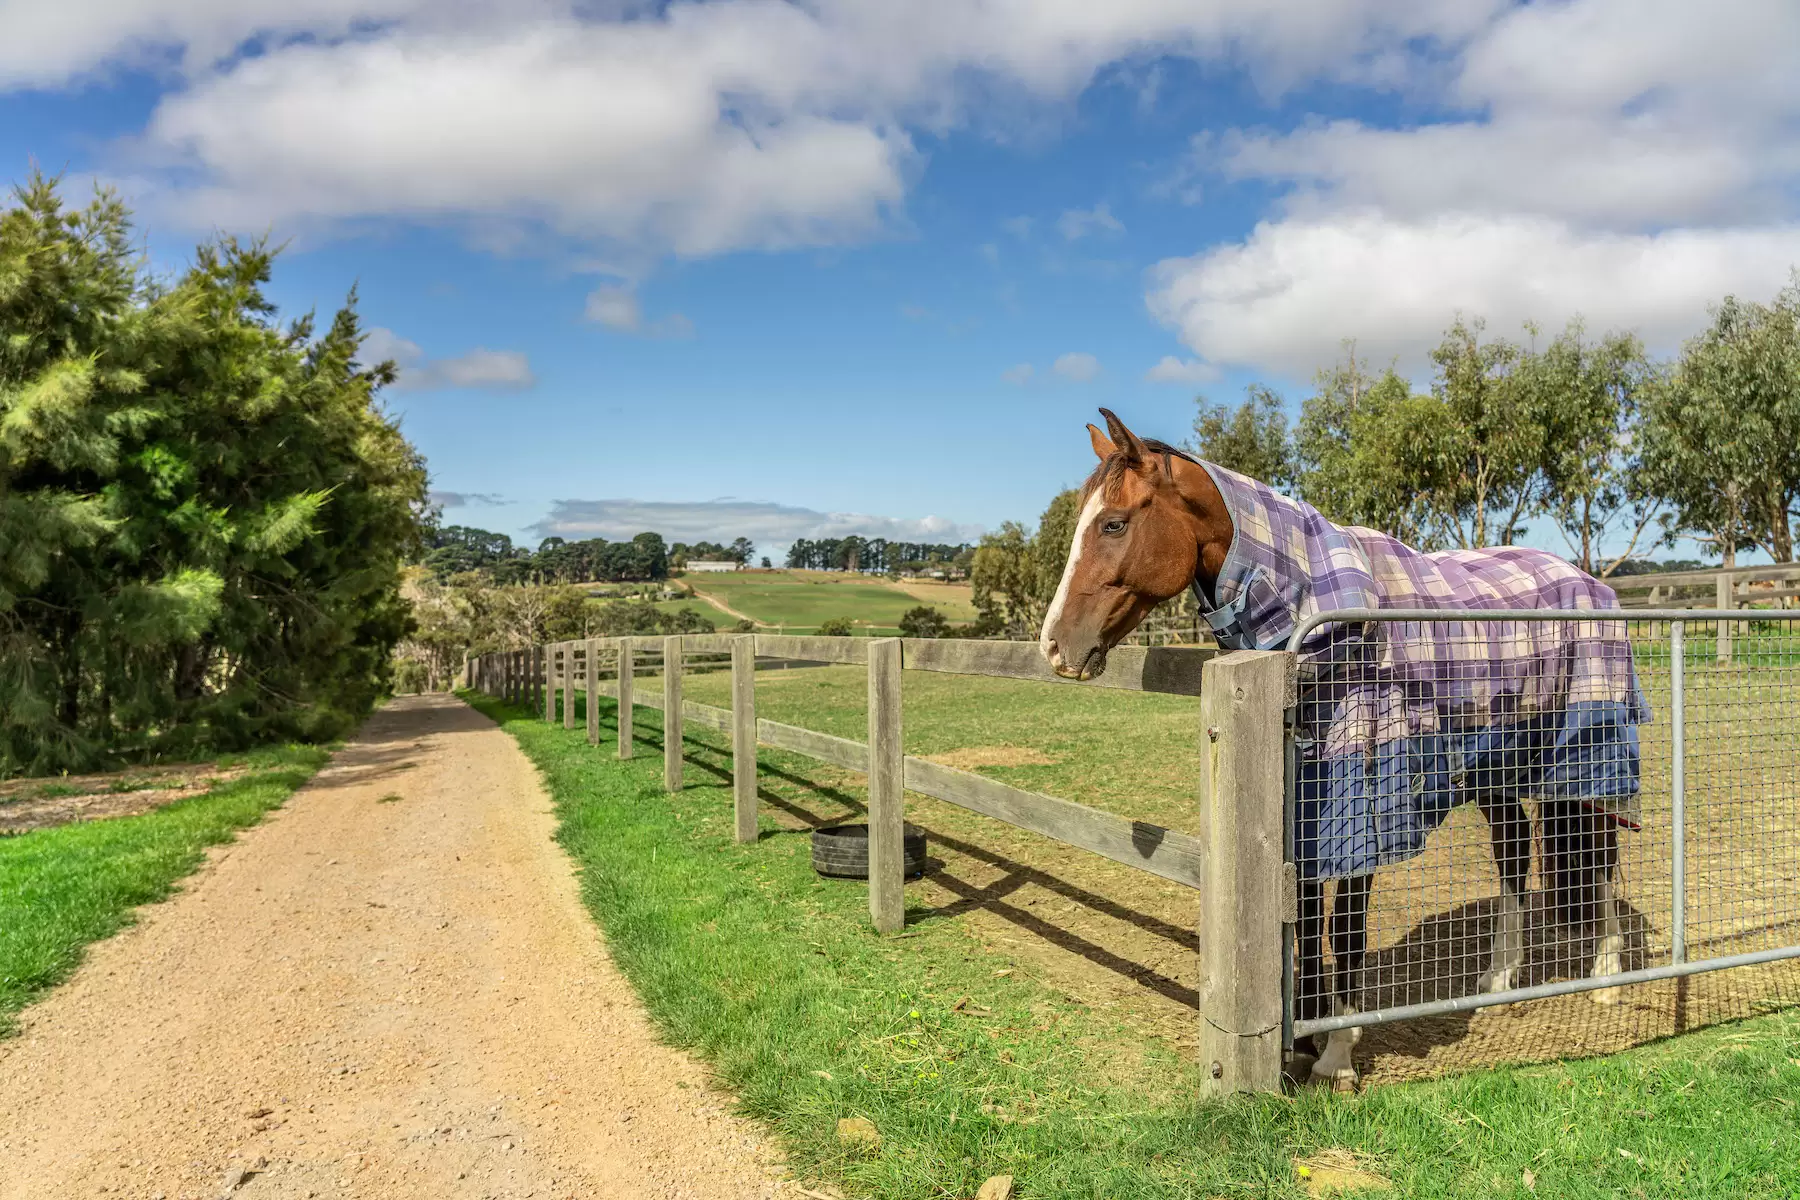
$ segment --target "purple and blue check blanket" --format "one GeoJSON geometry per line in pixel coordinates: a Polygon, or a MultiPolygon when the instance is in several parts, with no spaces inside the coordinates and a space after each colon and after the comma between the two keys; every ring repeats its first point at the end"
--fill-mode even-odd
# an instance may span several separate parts
{"type": "MultiPolygon", "coordinates": [[[[1636,828],[1639,764],[1637,725],[1650,721],[1623,620],[1517,622],[1513,620],[1330,622],[1308,631],[1299,646],[1299,760],[1294,819],[1296,861],[1304,875],[1327,878],[1364,874],[1421,852],[1425,836],[1458,803],[1480,798],[1484,787],[1534,799],[1574,799],[1636,828]]],[[[1519,546],[1423,553],[1378,530],[1333,524],[1311,506],[1225,468],[1203,462],[1229,507],[1235,534],[1205,617],[1226,648],[1286,649],[1295,630],[1311,615],[1342,609],[1616,610],[1615,591],[1553,554],[1519,546]]]]}

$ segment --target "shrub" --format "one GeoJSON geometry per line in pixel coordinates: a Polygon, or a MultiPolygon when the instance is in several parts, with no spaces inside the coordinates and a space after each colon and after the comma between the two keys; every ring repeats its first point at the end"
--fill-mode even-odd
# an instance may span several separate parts
{"type": "Polygon", "coordinates": [[[922,638],[942,638],[948,630],[948,623],[945,617],[933,607],[921,605],[911,609],[902,615],[899,622],[899,629],[902,636],[922,638]]]}
{"type": "Polygon", "coordinates": [[[823,621],[818,628],[818,635],[837,637],[851,636],[853,632],[853,627],[850,619],[842,617],[834,617],[823,621]]]}

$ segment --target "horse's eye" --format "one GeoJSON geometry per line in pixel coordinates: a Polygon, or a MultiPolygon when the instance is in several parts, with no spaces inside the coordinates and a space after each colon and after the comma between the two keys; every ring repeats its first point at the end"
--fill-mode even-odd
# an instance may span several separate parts
{"type": "Polygon", "coordinates": [[[1122,533],[1127,525],[1124,520],[1115,518],[1104,523],[1102,527],[1102,532],[1106,534],[1115,534],[1122,533]]]}

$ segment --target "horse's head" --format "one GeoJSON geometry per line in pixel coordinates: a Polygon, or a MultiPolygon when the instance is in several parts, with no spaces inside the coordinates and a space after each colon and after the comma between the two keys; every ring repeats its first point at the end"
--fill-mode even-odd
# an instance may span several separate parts
{"type": "Polygon", "coordinates": [[[1045,618],[1039,647],[1058,675],[1088,680],[1103,673],[1107,653],[1158,604],[1178,594],[1198,576],[1207,587],[1223,563],[1232,535],[1231,521],[1222,497],[1207,470],[1161,442],[1139,440],[1111,411],[1101,408],[1109,433],[1087,426],[1094,451],[1101,461],[1080,492],[1080,510],[1061,583],[1045,618]]]}

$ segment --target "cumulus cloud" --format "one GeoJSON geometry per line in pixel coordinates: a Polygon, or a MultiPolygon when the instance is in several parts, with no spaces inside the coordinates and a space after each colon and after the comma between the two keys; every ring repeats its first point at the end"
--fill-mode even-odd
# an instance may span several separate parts
{"type": "Polygon", "coordinates": [[[1064,240],[1075,241],[1091,234],[1123,232],[1124,226],[1110,211],[1108,204],[1102,202],[1089,209],[1070,209],[1062,213],[1056,225],[1064,240]]]}
{"type": "Polygon", "coordinates": [[[1095,378],[1101,369],[1097,357],[1089,353],[1071,352],[1060,356],[1052,363],[1052,370],[1062,378],[1075,382],[1088,382],[1095,378]]]}
{"type": "Polygon", "coordinates": [[[373,327],[366,333],[359,358],[369,364],[391,359],[399,369],[395,387],[407,391],[462,389],[516,391],[533,387],[536,381],[526,355],[520,352],[477,348],[451,358],[427,359],[419,345],[383,327],[373,327]]]}
{"type": "Polygon", "coordinates": [[[778,558],[794,540],[841,537],[853,534],[896,540],[954,544],[978,540],[985,528],[936,516],[901,518],[849,512],[826,512],[774,503],[727,499],[698,502],[659,502],[630,499],[556,500],[549,514],[529,529],[541,537],[626,539],[646,530],[658,532],[668,541],[730,540],[740,536],[751,538],[762,552],[778,558]]]}
{"type": "Polygon", "coordinates": [[[427,493],[427,502],[443,509],[477,506],[495,506],[507,503],[501,495],[493,493],[477,493],[433,490],[427,493]]]}
{"type": "Polygon", "coordinates": [[[693,323],[682,313],[672,313],[656,321],[646,323],[636,291],[629,285],[609,285],[599,286],[587,296],[584,311],[586,319],[617,331],[653,337],[687,337],[693,334],[693,323]]]}
{"type": "Polygon", "coordinates": [[[1504,0],[1324,0],[1308,4],[1250,5],[1227,0],[1122,0],[1104,5],[1050,5],[1027,0],[922,0],[904,5],[828,0],[801,5],[742,0],[660,6],[569,0],[108,0],[101,15],[90,5],[0,0],[0,87],[54,87],[121,67],[172,67],[179,86],[162,97],[136,145],[134,188],[172,218],[236,228],[391,219],[461,223],[504,245],[511,225],[683,255],[861,240],[882,229],[921,166],[910,130],[1004,132],[1009,115],[1069,101],[1108,68],[1168,55],[1246,64],[1270,90],[1320,75],[1361,80],[1394,55],[1466,37],[1504,0]]]}
{"type": "Polygon", "coordinates": [[[1427,221],[1401,221],[1368,212],[1261,224],[1247,241],[1159,264],[1152,270],[1148,307],[1209,363],[1269,367],[1302,377],[1339,354],[1341,339],[1355,337],[1359,354],[1377,362],[1395,356],[1415,367],[1456,312],[1484,316],[1497,332],[1513,333],[1527,319],[1554,326],[1579,313],[1593,326],[1635,328],[1652,345],[1668,347],[1705,320],[1705,304],[1726,294],[1768,295],[1784,284],[1791,263],[1800,262],[1800,223],[1748,230],[1681,229],[1651,234],[1609,234],[1576,230],[1564,222],[1532,217],[1447,216],[1427,221]]]}
{"type": "Polygon", "coordinates": [[[1219,368],[1210,363],[1190,359],[1186,360],[1170,355],[1162,358],[1146,372],[1144,378],[1149,382],[1196,384],[1216,381],[1222,374],[1219,368]]]}
{"type": "Polygon", "coordinates": [[[1035,368],[1031,363],[1023,362],[1014,365],[1001,373],[1002,380],[1012,385],[1023,385],[1031,381],[1035,374],[1035,368]]]}
{"type": "Polygon", "coordinates": [[[1314,122],[1289,131],[1235,131],[1197,138],[1187,172],[1289,188],[1279,204],[1244,240],[1156,264],[1146,285],[1148,308],[1206,361],[1306,374],[1334,357],[1346,337],[1372,358],[1396,356],[1416,367],[1458,309],[1509,333],[1527,318],[1554,325],[1577,313],[1599,327],[1632,327],[1662,350],[1705,323],[1707,306],[1729,292],[1765,296],[1781,286],[1800,251],[1800,78],[1791,47],[1800,44],[1800,8],[1785,0],[1744,0],[1704,7],[1673,0],[1570,0],[1509,8],[1464,41],[1425,85],[1431,100],[1472,115],[1427,124],[1378,127],[1355,121],[1314,122]]]}

